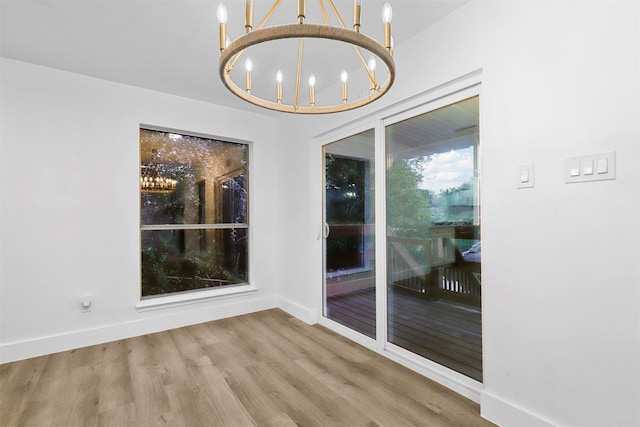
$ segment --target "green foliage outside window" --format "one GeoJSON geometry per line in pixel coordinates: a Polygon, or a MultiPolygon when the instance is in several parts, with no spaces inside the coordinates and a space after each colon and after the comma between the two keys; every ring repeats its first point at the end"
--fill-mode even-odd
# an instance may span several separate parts
{"type": "Polygon", "coordinates": [[[431,226],[429,192],[418,187],[422,180],[422,169],[428,160],[427,156],[414,159],[406,160],[393,160],[387,172],[387,223],[397,237],[418,238],[426,239],[429,234],[429,227],[431,226]]]}

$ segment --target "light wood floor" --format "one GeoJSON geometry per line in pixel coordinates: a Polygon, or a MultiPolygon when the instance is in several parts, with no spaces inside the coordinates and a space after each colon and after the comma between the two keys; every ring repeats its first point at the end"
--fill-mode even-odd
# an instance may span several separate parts
{"type": "Polygon", "coordinates": [[[192,426],[376,426],[488,426],[492,424],[480,418],[478,405],[320,326],[309,326],[279,310],[261,312],[7,364],[0,365],[0,426],[145,426],[149,425],[192,426]]]}

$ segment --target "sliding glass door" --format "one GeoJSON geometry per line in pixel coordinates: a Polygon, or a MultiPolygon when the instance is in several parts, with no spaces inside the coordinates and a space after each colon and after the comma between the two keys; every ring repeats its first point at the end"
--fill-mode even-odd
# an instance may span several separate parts
{"type": "Polygon", "coordinates": [[[480,213],[478,158],[478,96],[386,126],[385,133],[387,160],[386,190],[387,222],[387,338],[389,342],[482,382],[481,312],[480,213]]]}
{"type": "Polygon", "coordinates": [[[472,379],[482,382],[480,199],[479,152],[479,98],[475,92],[448,104],[439,101],[438,107],[423,106],[380,121],[376,128],[323,145],[324,253],[324,317],[373,339],[369,345],[397,353],[413,353],[472,379]],[[373,190],[376,174],[378,186],[373,190]],[[373,220],[376,211],[379,222],[373,220]]]}
{"type": "Polygon", "coordinates": [[[324,316],[372,338],[376,337],[374,229],[374,151],[375,146],[373,129],[324,146],[323,152],[324,166],[324,204],[325,208],[324,241],[324,316]]]}

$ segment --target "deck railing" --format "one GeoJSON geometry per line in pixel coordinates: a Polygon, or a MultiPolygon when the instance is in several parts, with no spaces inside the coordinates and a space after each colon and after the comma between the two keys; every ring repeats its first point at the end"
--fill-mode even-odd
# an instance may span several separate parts
{"type": "Polygon", "coordinates": [[[430,239],[417,239],[396,237],[389,233],[388,239],[389,263],[388,268],[390,281],[393,286],[422,294],[427,298],[449,300],[476,307],[480,306],[481,289],[480,270],[480,263],[468,262],[456,257],[453,242],[453,226],[448,229],[440,228],[432,232],[430,239]]]}
{"type": "Polygon", "coordinates": [[[454,301],[476,307],[480,307],[481,296],[480,263],[475,263],[462,262],[450,266],[438,268],[436,275],[435,285],[431,290],[431,297],[435,299],[441,299],[454,301]]]}
{"type": "Polygon", "coordinates": [[[430,264],[430,240],[393,237],[388,237],[389,247],[388,251],[389,261],[388,269],[390,280],[395,286],[424,294],[428,292],[427,276],[431,273],[430,264]]]}

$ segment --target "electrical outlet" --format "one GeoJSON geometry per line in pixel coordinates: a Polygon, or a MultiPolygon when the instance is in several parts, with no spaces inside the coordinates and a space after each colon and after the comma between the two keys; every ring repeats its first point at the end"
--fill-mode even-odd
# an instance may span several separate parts
{"type": "Polygon", "coordinates": [[[85,313],[91,311],[92,304],[92,300],[91,296],[85,296],[81,298],[80,304],[81,308],[81,312],[85,313]]]}

